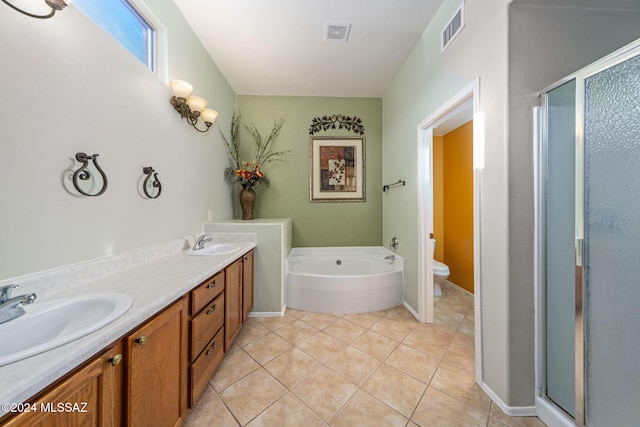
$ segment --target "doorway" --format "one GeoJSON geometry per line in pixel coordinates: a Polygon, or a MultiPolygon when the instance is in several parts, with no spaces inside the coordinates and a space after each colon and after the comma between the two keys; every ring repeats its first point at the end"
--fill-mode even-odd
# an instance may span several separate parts
{"type": "Polygon", "coordinates": [[[481,372],[481,294],[480,267],[481,263],[480,250],[480,174],[484,165],[484,118],[479,108],[479,80],[477,79],[424,120],[418,126],[418,176],[422,178],[418,180],[418,229],[419,233],[418,246],[418,278],[419,316],[421,322],[432,323],[434,319],[434,305],[433,254],[432,239],[434,230],[433,199],[433,140],[439,129],[449,128],[453,129],[473,118],[473,258],[474,308],[475,330],[475,374],[477,383],[482,383],[481,372]]]}

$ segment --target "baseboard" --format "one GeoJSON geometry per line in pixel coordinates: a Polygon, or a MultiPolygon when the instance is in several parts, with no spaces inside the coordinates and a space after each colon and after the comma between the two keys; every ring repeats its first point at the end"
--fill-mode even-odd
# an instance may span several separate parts
{"type": "Polygon", "coordinates": [[[420,319],[418,313],[414,311],[412,307],[405,301],[403,301],[403,305],[416,319],[416,320],[420,321],[420,319]]]}
{"type": "Polygon", "coordinates": [[[284,314],[286,310],[286,305],[285,305],[282,310],[281,312],[253,312],[253,311],[248,314],[248,317],[282,317],[284,314]]]}
{"type": "Polygon", "coordinates": [[[491,399],[506,415],[511,416],[519,417],[526,416],[537,416],[536,407],[534,406],[515,407],[511,407],[505,404],[500,398],[486,383],[482,383],[481,387],[485,392],[491,399]]]}

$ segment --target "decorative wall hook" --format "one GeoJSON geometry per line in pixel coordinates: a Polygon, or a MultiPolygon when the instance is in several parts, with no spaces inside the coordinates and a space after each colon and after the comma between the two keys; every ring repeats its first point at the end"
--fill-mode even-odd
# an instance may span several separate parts
{"type": "Polygon", "coordinates": [[[400,185],[405,186],[405,184],[406,184],[404,180],[399,180],[396,182],[388,185],[384,185],[383,188],[383,192],[385,192],[389,189],[396,186],[400,185]]]}
{"type": "Polygon", "coordinates": [[[90,156],[85,153],[78,152],[75,157],[77,161],[82,162],[82,166],[74,172],[72,179],[75,189],[83,195],[92,197],[101,195],[106,191],[108,183],[107,177],[106,175],[99,165],[97,161],[98,154],[94,154],[90,156]],[[97,173],[92,173],[89,169],[90,165],[89,164],[90,160],[92,162],[95,170],[99,174],[100,178],[99,180],[97,173]],[[95,192],[90,192],[93,186],[100,188],[95,192]]]}
{"type": "Polygon", "coordinates": [[[143,173],[147,175],[144,181],[143,186],[143,190],[145,195],[149,198],[154,199],[159,197],[161,193],[162,188],[161,184],[153,167],[149,166],[150,167],[143,167],[143,173]]]}

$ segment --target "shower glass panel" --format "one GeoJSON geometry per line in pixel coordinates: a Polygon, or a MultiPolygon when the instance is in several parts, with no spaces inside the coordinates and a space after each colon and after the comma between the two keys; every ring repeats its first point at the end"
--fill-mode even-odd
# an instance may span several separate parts
{"type": "Polygon", "coordinates": [[[546,276],[545,298],[546,314],[546,371],[545,380],[547,397],[571,416],[575,417],[575,314],[574,310],[575,302],[574,234],[575,226],[575,154],[576,128],[575,124],[576,112],[576,82],[573,80],[547,93],[546,99],[547,115],[545,204],[546,276]]]}
{"type": "Polygon", "coordinates": [[[585,296],[585,362],[586,418],[588,426],[639,426],[640,422],[640,265],[637,258],[640,253],[640,95],[640,55],[585,79],[585,296]]]}

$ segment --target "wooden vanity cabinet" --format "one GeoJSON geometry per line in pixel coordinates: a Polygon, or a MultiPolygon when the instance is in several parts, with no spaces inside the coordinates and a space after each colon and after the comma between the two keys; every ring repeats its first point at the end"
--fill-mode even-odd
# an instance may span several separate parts
{"type": "Polygon", "coordinates": [[[242,269],[242,257],[230,265],[225,270],[225,340],[224,351],[227,352],[238,334],[242,325],[243,318],[242,269]]]}
{"type": "Polygon", "coordinates": [[[254,249],[245,254],[242,259],[242,282],[243,304],[243,312],[242,323],[246,322],[249,313],[253,307],[254,303],[254,249]]]}
{"type": "Polygon", "coordinates": [[[7,415],[0,420],[1,426],[20,427],[26,426],[53,427],[80,425],[109,427],[126,425],[131,426],[173,427],[181,425],[188,408],[195,404],[237,336],[253,305],[254,296],[253,277],[254,250],[251,250],[177,301],[113,344],[100,354],[29,401],[37,407],[38,411],[7,415]],[[41,405],[54,405],[58,402],[85,405],[74,412],[43,410],[41,405]]]}
{"type": "Polygon", "coordinates": [[[220,363],[224,355],[224,338],[225,286],[225,271],[222,271],[200,285],[190,293],[191,306],[190,317],[190,354],[189,359],[190,363],[189,372],[190,383],[189,392],[189,407],[193,407],[204,390],[208,382],[220,363]]]}
{"type": "Polygon", "coordinates": [[[137,426],[172,427],[181,424],[187,409],[187,405],[188,309],[188,299],[183,297],[125,338],[127,365],[127,397],[126,402],[127,426],[137,426]]]}
{"type": "Polygon", "coordinates": [[[81,425],[88,426],[116,427],[122,425],[123,413],[123,404],[122,400],[123,390],[124,364],[122,360],[123,346],[119,341],[73,373],[69,375],[44,393],[29,402],[31,412],[22,412],[6,420],[0,421],[0,425],[8,427],[53,427],[81,425]]]}

